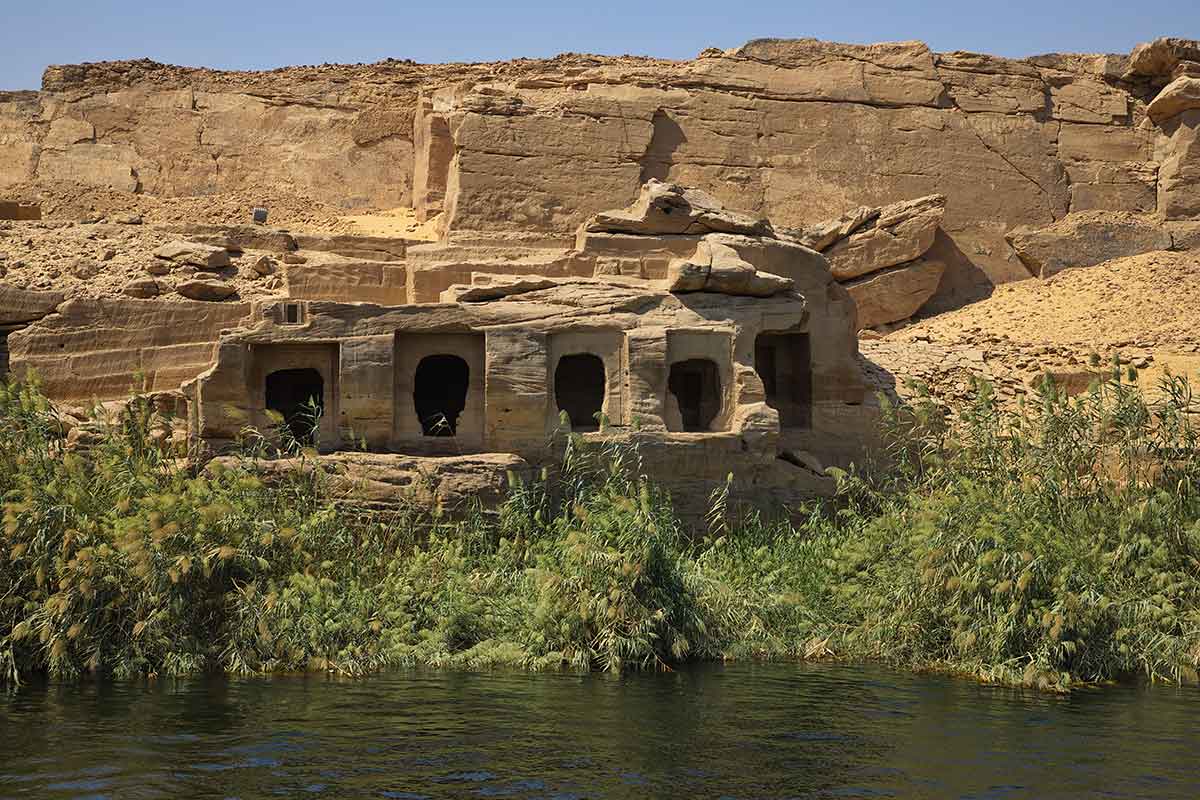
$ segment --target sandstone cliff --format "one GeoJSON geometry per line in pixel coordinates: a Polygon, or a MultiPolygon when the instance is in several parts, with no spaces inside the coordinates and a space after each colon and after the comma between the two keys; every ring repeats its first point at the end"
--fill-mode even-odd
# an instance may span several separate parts
{"type": "Polygon", "coordinates": [[[208,198],[187,208],[196,215],[212,214],[206,205],[242,215],[250,202],[271,201],[278,222],[317,225],[355,208],[411,207],[447,235],[512,232],[570,235],[585,218],[632,198],[650,177],[709,190],[729,206],[770,218],[777,226],[801,228],[858,206],[877,207],[934,194],[945,196],[944,219],[926,265],[910,274],[919,285],[939,284],[930,313],[982,296],[991,286],[1030,275],[1005,238],[1016,227],[1041,228],[1079,211],[1125,212],[1184,221],[1200,215],[1192,186],[1200,166],[1194,42],[1161,39],[1127,55],[1053,55],[1017,60],[961,52],[935,53],[916,41],[862,46],[803,40],[759,40],[730,51],[709,50],[689,61],[573,55],[489,64],[422,65],[391,61],[369,65],[296,67],[259,73],[216,72],[140,61],[49,67],[40,92],[0,94],[0,193],[44,195],[57,208],[79,214],[79,196],[98,211],[136,198],[208,198]]]}

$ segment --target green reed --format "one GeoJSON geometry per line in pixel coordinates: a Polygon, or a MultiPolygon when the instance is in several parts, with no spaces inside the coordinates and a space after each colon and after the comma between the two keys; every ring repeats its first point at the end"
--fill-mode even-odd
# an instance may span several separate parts
{"type": "Polygon", "coordinates": [[[715,487],[702,531],[687,528],[643,465],[636,446],[566,437],[559,465],[531,480],[510,474],[508,494],[498,509],[466,508],[449,515],[404,496],[387,516],[366,514],[283,422],[263,435],[249,431],[240,454],[201,464],[171,439],[169,421],[145,398],[134,397],[122,411],[82,423],[60,416],[33,385],[0,386],[0,680],[11,685],[36,672],[57,678],[305,670],[356,674],[401,665],[601,670],[665,668],[693,659],[834,657],[878,660],[1051,689],[1141,675],[1153,680],[1194,681],[1200,654],[1200,456],[1194,401],[1187,380],[1168,376],[1152,402],[1117,371],[1072,398],[1046,380],[1019,410],[1006,410],[983,383],[971,403],[947,411],[926,400],[881,409],[881,448],[872,462],[836,475],[838,496],[782,515],[769,508],[732,520],[729,484],[715,487]],[[266,468],[283,456],[289,469],[266,468]]]}

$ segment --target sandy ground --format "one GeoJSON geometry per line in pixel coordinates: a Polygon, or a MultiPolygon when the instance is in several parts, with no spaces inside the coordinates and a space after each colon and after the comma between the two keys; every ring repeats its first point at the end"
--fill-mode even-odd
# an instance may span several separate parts
{"type": "Polygon", "coordinates": [[[429,220],[423,223],[417,220],[411,208],[396,208],[388,210],[340,217],[339,221],[348,226],[347,233],[370,236],[393,237],[425,241],[437,241],[437,219],[429,220]]]}
{"type": "Polygon", "coordinates": [[[911,394],[902,384],[905,378],[923,381],[934,396],[951,402],[970,393],[970,375],[980,375],[994,382],[1003,396],[1016,399],[1045,371],[1051,372],[1073,392],[1085,390],[1095,370],[1088,364],[1094,353],[1107,368],[1114,356],[1137,369],[1141,385],[1152,388],[1167,371],[1188,375],[1200,394],[1200,253],[1155,252],[1063,272],[1047,280],[1035,278],[998,287],[990,298],[912,325],[878,339],[866,339],[860,344],[869,373],[878,387],[895,389],[900,395],[911,394]]]}

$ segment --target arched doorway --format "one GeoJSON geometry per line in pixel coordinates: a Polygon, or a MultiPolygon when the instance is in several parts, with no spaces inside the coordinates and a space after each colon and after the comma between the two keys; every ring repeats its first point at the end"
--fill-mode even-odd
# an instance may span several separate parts
{"type": "Polygon", "coordinates": [[[697,432],[710,430],[712,423],[722,409],[722,390],[719,371],[716,363],[711,360],[697,358],[676,362],[671,365],[668,380],[668,389],[678,404],[683,432],[697,432]]]}
{"type": "Polygon", "coordinates": [[[572,431],[594,431],[599,429],[598,416],[603,408],[606,386],[606,375],[603,360],[590,352],[561,356],[555,370],[555,399],[557,407],[569,416],[572,431]]]}
{"type": "Polygon", "coordinates": [[[275,371],[267,375],[265,381],[265,407],[279,413],[294,438],[299,442],[309,445],[316,444],[318,426],[324,410],[324,381],[319,371],[311,368],[295,368],[275,371]]]}
{"type": "Polygon", "coordinates": [[[459,416],[465,408],[470,376],[470,370],[466,361],[459,356],[443,354],[425,356],[419,363],[415,372],[413,398],[415,411],[425,436],[452,437],[456,435],[459,416]]]}

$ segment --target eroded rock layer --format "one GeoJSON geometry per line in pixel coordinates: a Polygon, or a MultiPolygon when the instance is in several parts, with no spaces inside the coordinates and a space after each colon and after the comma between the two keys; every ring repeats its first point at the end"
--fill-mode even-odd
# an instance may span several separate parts
{"type": "Polygon", "coordinates": [[[0,94],[0,192],[42,193],[59,209],[75,208],[56,186],[85,186],[92,205],[109,203],[110,195],[165,198],[241,196],[275,199],[280,221],[309,221],[338,209],[412,207],[418,219],[435,220],[441,233],[469,232],[569,235],[584,219],[632,199],[651,177],[700,188],[726,204],[787,228],[802,228],[859,206],[878,207],[935,194],[945,195],[944,236],[935,258],[946,270],[929,310],[943,309],[986,294],[991,285],[1028,276],[1004,238],[1014,227],[1046,227],[1073,211],[1121,211],[1187,220],[1200,214],[1190,183],[1196,176],[1195,41],[1164,38],[1125,55],[1054,55],[1016,60],[963,52],[935,53],[919,42],[849,45],[807,40],[760,40],[686,61],[570,55],[490,64],[421,65],[392,61],[356,66],[296,67],[264,73],[236,73],[166,66],[144,60],[47,68],[41,91],[0,94]]]}

